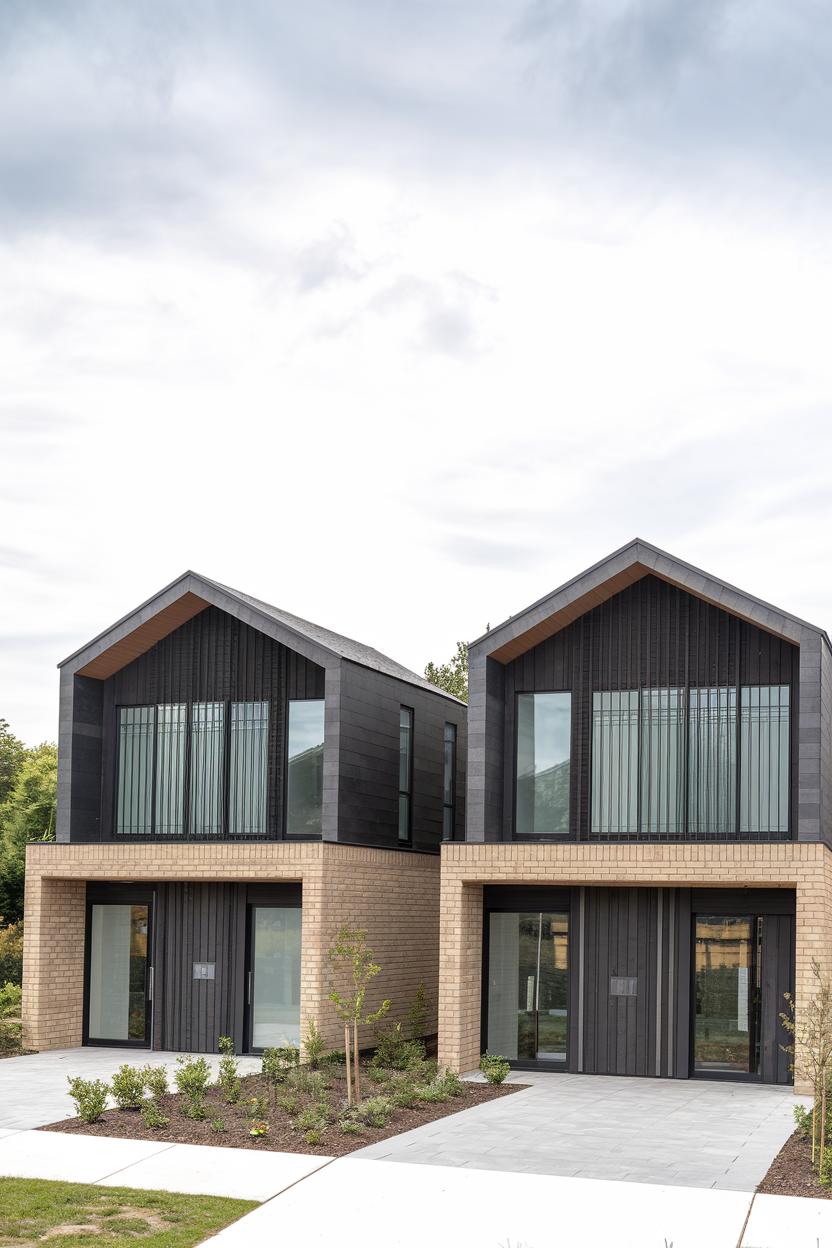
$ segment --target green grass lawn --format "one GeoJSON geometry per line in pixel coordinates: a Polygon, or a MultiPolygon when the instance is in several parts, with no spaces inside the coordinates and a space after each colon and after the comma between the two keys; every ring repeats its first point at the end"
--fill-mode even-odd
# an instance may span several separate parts
{"type": "Polygon", "coordinates": [[[140,1245],[144,1248],[190,1248],[255,1207],[256,1202],[207,1196],[200,1196],[29,1179],[0,1178],[0,1247],[15,1248],[46,1243],[51,1248],[80,1248],[92,1245],[109,1246],[140,1245]]]}

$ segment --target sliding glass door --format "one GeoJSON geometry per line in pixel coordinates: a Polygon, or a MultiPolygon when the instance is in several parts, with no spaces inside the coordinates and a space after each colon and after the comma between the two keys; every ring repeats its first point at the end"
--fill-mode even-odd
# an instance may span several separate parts
{"type": "Polygon", "coordinates": [[[694,1073],[728,1076],[756,1076],[759,1071],[761,920],[754,916],[731,916],[697,915],[695,920],[694,1007],[694,1073]]]}
{"type": "Polygon", "coordinates": [[[250,907],[249,924],[249,963],[247,979],[248,1032],[248,1048],[260,1052],[266,1048],[300,1044],[300,971],[302,911],[300,907],[265,906],[255,905],[250,907]]]}
{"type": "Polygon", "coordinates": [[[87,1042],[144,1046],[150,1041],[150,904],[112,903],[91,903],[88,908],[87,1042]]]}
{"type": "Polygon", "coordinates": [[[568,914],[548,912],[493,912],[488,915],[488,960],[487,1049],[519,1062],[538,1062],[565,1067],[567,1054],[568,996],[568,914]]]}

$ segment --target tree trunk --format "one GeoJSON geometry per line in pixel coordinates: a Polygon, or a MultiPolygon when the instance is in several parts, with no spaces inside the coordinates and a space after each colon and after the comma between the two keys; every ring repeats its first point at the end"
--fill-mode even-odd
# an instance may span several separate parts
{"type": "Polygon", "coordinates": [[[826,1085],[824,1081],[821,1098],[820,1148],[819,1165],[819,1173],[823,1173],[825,1162],[826,1134],[827,1091],[826,1085]]]}
{"type": "Polygon", "coordinates": [[[348,1105],[352,1107],[353,1101],[351,1073],[350,1031],[348,1022],[345,1022],[345,1053],[348,1105]]]}
{"type": "Polygon", "coordinates": [[[360,1071],[360,1055],[358,1041],[358,1022],[356,1018],[354,1021],[354,1051],[355,1073],[355,1090],[356,1102],[360,1104],[361,1100],[360,1071]]]}
{"type": "Polygon", "coordinates": [[[815,1164],[816,1152],[816,1139],[817,1095],[813,1096],[812,1121],[811,1157],[812,1168],[815,1164]]]}

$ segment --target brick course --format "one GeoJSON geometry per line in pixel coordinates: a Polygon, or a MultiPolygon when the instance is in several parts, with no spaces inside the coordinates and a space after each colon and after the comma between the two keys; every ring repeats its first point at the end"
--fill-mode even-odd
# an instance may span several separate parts
{"type": "Polygon", "coordinates": [[[385,997],[392,998],[391,1020],[405,1015],[420,981],[425,982],[431,1007],[430,1029],[436,1027],[439,921],[439,860],[436,856],[317,842],[300,844],[215,843],[165,844],[143,842],[132,844],[32,844],[27,849],[23,996],[24,1044],[38,1050],[71,1047],[82,1043],[83,1013],[85,894],[86,881],[301,882],[303,891],[301,972],[301,1031],[313,1018],[330,1045],[343,1045],[343,1033],[327,996],[331,979],[327,952],[341,923],[368,928],[368,940],[382,969],[368,994],[368,1010],[385,997]]]}

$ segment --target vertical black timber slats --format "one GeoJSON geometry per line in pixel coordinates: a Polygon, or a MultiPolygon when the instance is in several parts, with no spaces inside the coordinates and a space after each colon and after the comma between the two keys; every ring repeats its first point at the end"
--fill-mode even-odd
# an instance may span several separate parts
{"type": "Polygon", "coordinates": [[[784,1052],[782,1046],[789,1044],[789,1037],[780,1019],[781,1013],[789,1013],[783,994],[794,992],[794,959],[795,917],[787,914],[770,914],[763,917],[761,996],[760,1077],[764,1083],[788,1084],[792,1082],[789,1054],[784,1052]]]}

